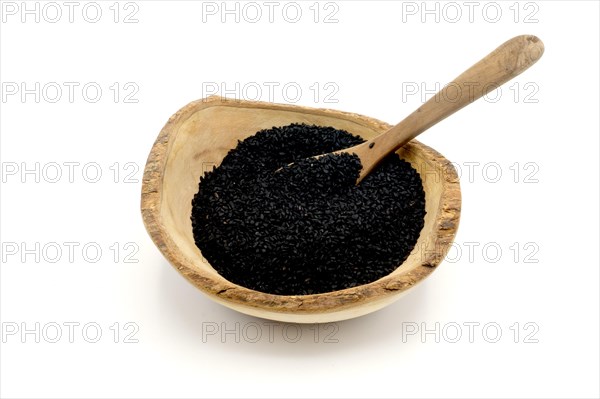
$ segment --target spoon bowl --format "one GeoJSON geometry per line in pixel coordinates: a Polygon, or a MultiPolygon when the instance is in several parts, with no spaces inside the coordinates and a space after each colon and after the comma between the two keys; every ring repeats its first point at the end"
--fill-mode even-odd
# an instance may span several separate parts
{"type": "Polygon", "coordinates": [[[332,322],[360,316],[380,309],[398,299],[403,294],[430,275],[444,258],[455,236],[459,221],[461,201],[458,177],[451,163],[433,149],[413,140],[398,150],[399,156],[409,162],[420,173],[426,198],[426,214],[424,226],[414,249],[401,266],[388,275],[374,282],[342,290],[312,295],[273,295],[249,289],[230,282],[217,273],[205,259],[195,244],[190,217],[192,198],[197,191],[200,175],[220,164],[228,151],[236,147],[237,143],[263,129],[295,123],[305,123],[342,129],[368,140],[389,130],[391,125],[362,115],[332,110],[210,97],[187,104],[171,117],[160,133],[151,151],[145,168],[142,187],[141,208],[146,229],[157,247],[180,274],[215,301],[240,312],[263,318],[287,322],[310,323],[332,322]]]}

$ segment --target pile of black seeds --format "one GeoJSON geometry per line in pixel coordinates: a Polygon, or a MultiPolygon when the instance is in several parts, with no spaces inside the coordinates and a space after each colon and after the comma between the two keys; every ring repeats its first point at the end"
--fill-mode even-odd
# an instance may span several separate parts
{"type": "Polygon", "coordinates": [[[359,184],[355,183],[361,168],[360,161],[355,155],[330,155],[318,158],[306,159],[312,156],[331,152],[359,144],[364,139],[334,128],[293,124],[261,131],[239,143],[224,159],[219,167],[201,177],[198,191],[192,202],[192,222],[194,238],[203,255],[222,276],[232,282],[261,292],[284,295],[297,295],[329,292],[372,282],[390,273],[404,261],[414,247],[424,223],[425,198],[419,174],[407,163],[394,154],[388,157],[359,184]]]}

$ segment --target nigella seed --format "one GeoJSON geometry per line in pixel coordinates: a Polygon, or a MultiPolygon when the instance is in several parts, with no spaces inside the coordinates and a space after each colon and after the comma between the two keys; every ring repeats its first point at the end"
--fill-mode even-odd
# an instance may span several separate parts
{"type": "Polygon", "coordinates": [[[220,165],[200,178],[199,189],[192,202],[192,227],[196,244],[216,271],[231,282],[259,291],[283,295],[298,295],[328,292],[368,283],[383,277],[399,267],[413,249],[424,223],[425,197],[420,176],[409,164],[392,153],[358,185],[354,184],[361,169],[360,160],[354,154],[330,155],[314,159],[308,157],[332,152],[359,144],[364,140],[347,132],[333,128],[302,124],[293,124],[261,131],[238,143],[237,147],[229,152],[220,165]]]}

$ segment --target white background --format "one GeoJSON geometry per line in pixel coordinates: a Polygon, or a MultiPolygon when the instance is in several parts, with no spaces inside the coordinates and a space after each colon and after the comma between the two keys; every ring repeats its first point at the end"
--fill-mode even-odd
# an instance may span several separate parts
{"type": "Polygon", "coordinates": [[[95,24],[95,5],[76,1],[71,23],[67,4],[38,2],[39,14],[24,14],[21,2],[3,2],[0,48],[2,189],[1,194],[1,317],[2,327],[0,392],[3,397],[169,397],[242,396],[267,397],[310,396],[359,397],[599,397],[598,149],[599,4],[594,1],[476,2],[471,16],[468,4],[337,1],[331,3],[297,2],[303,15],[293,24],[295,5],[277,4],[270,23],[268,5],[238,3],[239,14],[221,16],[222,2],[167,1],[97,2],[102,14],[95,24]],[[420,139],[441,152],[460,168],[463,205],[461,224],[449,257],[428,280],[389,308],[355,320],[320,326],[269,325],[211,302],[172,269],[146,235],[139,212],[141,173],[154,139],[171,114],[190,101],[207,96],[215,85],[237,98],[257,98],[256,86],[262,87],[261,100],[342,109],[396,123],[433,94],[422,91],[446,83],[505,40],[522,33],[537,34],[547,45],[542,61],[502,88],[499,97],[477,102],[428,131],[420,139]],[[98,183],[90,183],[98,168],[103,173],[98,183]],[[71,338],[67,323],[78,323],[71,338]],[[253,24],[257,5],[263,17],[253,24]],[[72,183],[67,162],[74,162],[72,183]],[[103,89],[96,103],[94,87],[103,89]],[[424,7],[440,11],[424,15],[424,7]],[[93,342],[98,326],[103,335],[93,342]],[[95,262],[97,246],[103,252],[95,262]]]}

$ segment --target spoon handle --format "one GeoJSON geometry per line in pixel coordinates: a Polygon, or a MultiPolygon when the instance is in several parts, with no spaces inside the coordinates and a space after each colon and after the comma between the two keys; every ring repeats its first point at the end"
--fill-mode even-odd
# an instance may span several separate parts
{"type": "Polygon", "coordinates": [[[542,55],[544,51],[544,46],[541,40],[532,35],[522,35],[513,38],[504,43],[481,60],[468,69],[446,86],[414,112],[388,131],[361,145],[361,158],[363,165],[359,181],[384,157],[389,153],[396,150],[432,126],[523,72],[537,61],[542,55]]]}

